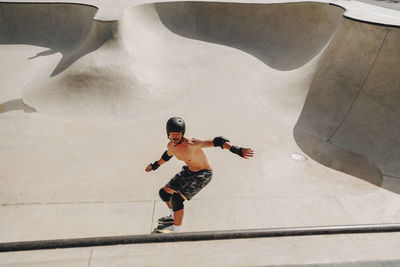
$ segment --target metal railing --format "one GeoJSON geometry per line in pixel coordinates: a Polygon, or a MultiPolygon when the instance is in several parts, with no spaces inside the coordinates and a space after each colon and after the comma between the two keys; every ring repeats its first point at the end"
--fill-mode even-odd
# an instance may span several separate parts
{"type": "Polygon", "coordinates": [[[207,241],[227,239],[239,239],[280,237],[301,236],[323,235],[352,234],[380,233],[389,232],[400,232],[400,224],[379,224],[328,226],[308,227],[280,228],[253,229],[235,230],[211,231],[174,233],[168,234],[151,234],[137,235],[115,236],[102,237],[82,238],[49,240],[16,242],[0,243],[0,252],[6,252],[32,250],[87,247],[119,245],[147,243],[179,242],[198,241],[207,241]]]}

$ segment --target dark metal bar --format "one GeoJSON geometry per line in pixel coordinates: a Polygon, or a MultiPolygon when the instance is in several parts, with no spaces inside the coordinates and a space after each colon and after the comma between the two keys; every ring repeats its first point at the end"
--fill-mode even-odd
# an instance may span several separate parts
{"type": "Polygon", "coordinates": [[[118,245],[148,243],[176,242],[199,241],[204,241],[228,239],[261,238],[299,236],[322,235],[345,234],[377,233],[390,232],[400,232],[400,224],[370,224],[368,225],[354,225],[332,226],[307,227],[285,228],[250,229],[242,230],[207,231],[201,232],[190,232],[166,234],[149,234],[139,235],[117,236],[101,237],[87,238],[65,239],[49,240],[0,243],[0,252],[6,252],[49,249],[86,247],[118,245]]]}

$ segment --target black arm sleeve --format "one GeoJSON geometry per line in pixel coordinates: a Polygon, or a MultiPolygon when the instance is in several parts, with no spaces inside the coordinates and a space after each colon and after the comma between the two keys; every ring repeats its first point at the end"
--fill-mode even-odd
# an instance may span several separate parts
{"type": "Polygon", "coordinates": [[[154,170],[158,169],[160,165],[159,165],[158,161],[153,162],[155,163],[150,164],[152,168],[152,170],[154,170]]]}
{"type": "Polygon", "coordinates": [[[162,156],[162,158],[165,162],[166,161],[170,160],[173,156],[169,156],[167,153],[167,151],[165,151],[162,156]]]}
{"type": "Polygon", "coordinates": [[[230,149],[231,152],[240,156],[243,157],[243,148],[236,146],[232,146],[230,149]]]}

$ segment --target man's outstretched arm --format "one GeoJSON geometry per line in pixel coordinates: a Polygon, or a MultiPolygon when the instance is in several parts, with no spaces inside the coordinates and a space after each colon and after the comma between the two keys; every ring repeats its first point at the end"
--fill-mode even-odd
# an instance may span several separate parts
{"type": "Polygon", "coordinates": [[[153,163],[149,164],[146,168],[146,172],[151,172],[149,171],[155,170],[160,166],[169,160],[173,157],[172,152],[171,154],[168,150],[164,152],[160,159],[161,160],[156,161],[153,163]]]}
{"type": "Polygon", "coordinates": [[[254,156],[254,151],[250,148],[245,148],[232,145],[229,142],[229,140],[222,136],[221,136],[208,140],[204,140],[193,139],[193,142],[198,145],[202,147],[220,147],[223,149],[227,149],[231,151],[231,152],[240,156],[246,159],[247,159],[254,156]]]}

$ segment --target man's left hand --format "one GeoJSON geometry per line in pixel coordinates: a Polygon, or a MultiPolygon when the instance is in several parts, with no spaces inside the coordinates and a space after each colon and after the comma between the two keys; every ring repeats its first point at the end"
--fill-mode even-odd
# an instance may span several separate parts
{"type": "Polygon", "coordinates": [[[254,156],[254,151],[250,148],[242,148],[242,157],[246,159],[250,158],[254,156]]]}

